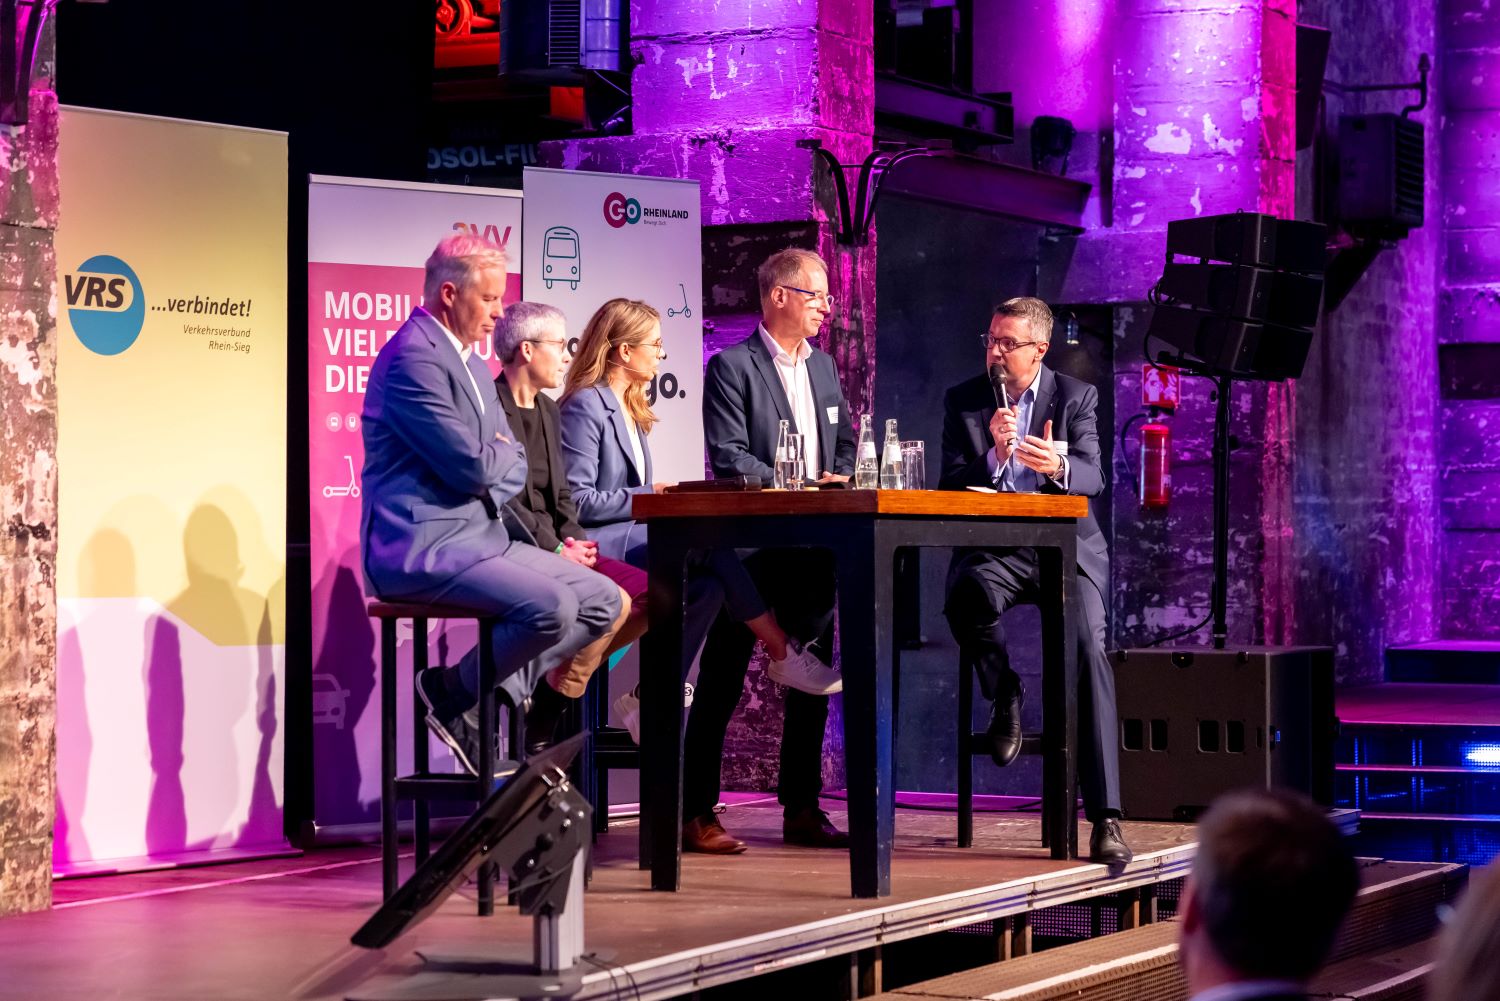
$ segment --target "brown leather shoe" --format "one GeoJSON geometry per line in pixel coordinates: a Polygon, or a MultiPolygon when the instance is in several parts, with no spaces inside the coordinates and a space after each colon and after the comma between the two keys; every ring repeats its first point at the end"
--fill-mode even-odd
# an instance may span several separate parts
{"type": "Polygon", "coordinates": [[[682,847],[685,852],[691,852],[720,855],[727,855],[743,853],[747,847],[746,843],[729,835],[714,815],[706,815],[694,818],[685,823],[683,828],[682,847]]]}
{"type": "Polygon", "coordinates": [[[817,848],[848,848],[849,836],[834,826],[825,812],[815,807],[806,807],[792,815],[783,818],[783,839],[786,844],[817,848]]]}

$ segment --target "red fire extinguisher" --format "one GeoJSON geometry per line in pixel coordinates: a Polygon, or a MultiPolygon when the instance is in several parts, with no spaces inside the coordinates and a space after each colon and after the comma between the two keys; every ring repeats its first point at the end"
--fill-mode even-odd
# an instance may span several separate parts
{"type": "Polygon", "coordinates": [[[1170,477],[1169,466],[1171,437],[1170,426],[1155,419],[1142,427],[1142,449],[1140,467],[1140,494],[1142,506],[1148,509],[1165,509],[1168,505],[1170,494],[1170,477]]]}

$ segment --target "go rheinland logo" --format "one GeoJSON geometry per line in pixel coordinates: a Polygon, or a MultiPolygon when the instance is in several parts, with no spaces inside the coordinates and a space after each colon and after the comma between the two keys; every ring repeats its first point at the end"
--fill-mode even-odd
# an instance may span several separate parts
{"type": "Polygon", "coordinates": [[[117,355],[131,347],[142,331],[146,304],[140,281],[131,268],[119,258],[109,255],[97,255],[83,262],[73,273],[64,275],[68,314],[74,332],[86,348],[101,355],[117,355]]]}
{"type": "Polygon", "coordinates": [[[641,205],[635,198],[627,198],[619,192],[612,192],[606,196],[603,205],[604,218],[609,225],[614,228],[620,228],[627,224],[634,224],[640,221],[642,213],[641,205]]]}

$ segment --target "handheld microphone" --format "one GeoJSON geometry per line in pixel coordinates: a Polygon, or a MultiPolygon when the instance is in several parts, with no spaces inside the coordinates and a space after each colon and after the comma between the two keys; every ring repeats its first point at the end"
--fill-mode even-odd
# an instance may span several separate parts
{"type": "Polygon", "coordinates": [[[1004,378],[1000,366],[992,363],[988,368],[988,375],[997,406],[1001,409],[1009,409],[1008,393],[1006,389],[1004,378]]]}

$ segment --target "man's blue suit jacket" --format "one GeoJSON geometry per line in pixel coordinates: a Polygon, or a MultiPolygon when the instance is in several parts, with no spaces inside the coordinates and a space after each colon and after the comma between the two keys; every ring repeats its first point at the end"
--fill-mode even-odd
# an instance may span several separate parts
{"type": "MultiPolygon", "coordinates": [[[[721,351],[710,360],[705,373],[703,415],[706,443],[713,475],[720,478],[746,474],[757,475],[767,487],[774,481],[772,470],[779,420],[790,420],[793,433],[800,433],[772,358],[758,330],[743,341],[721,351]]],[[[815,401],[820,449],[819,470],[844,475],[854,473],[855,435],[832,357],[814,347],[806,363],[815,401]]]]}
{"type": "Polygon", "coordinates": [[[513,540],[530,541],[514,515],[503,521],[507,501],[523,488],[528,470],[524,451],[507,425],[490,371],[475,353],[466,362],[474,382],[440,324],[426,310],[417,309],[378,354],[367,384],[362,425],[365,453],[361,483],[363,564],[367,583],[376,595],[389,599],[429,597],[477,562],[503,554],[513,540]],[[483,413],[475,396],[475,386],[485,396],[483,413]]]}

